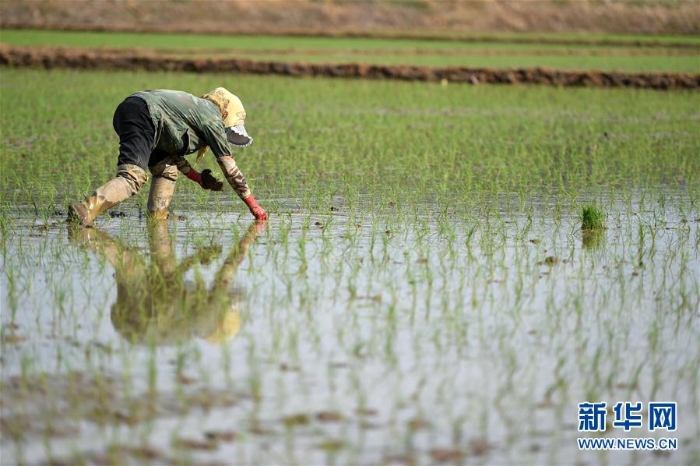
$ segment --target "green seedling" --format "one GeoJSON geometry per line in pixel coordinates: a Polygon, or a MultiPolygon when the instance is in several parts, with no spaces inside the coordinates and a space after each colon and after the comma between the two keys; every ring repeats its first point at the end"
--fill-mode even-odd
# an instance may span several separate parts
{"type": "Polygon", "coordinates": [[[593,205],[588,205],[583,207],[580,215],[581,225],[581,229],[585,231],[596,230],[601,230],[606,228],[604,221],[605,219],[605,215],[603,211],[599,206],[593,205]]]}

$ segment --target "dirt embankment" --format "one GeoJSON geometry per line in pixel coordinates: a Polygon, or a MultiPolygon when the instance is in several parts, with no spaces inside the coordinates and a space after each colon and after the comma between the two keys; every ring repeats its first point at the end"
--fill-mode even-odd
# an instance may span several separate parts
{"type": "Polygon", "coordinates": [[[700,10],[696,0],[550,0],[528,1],[500,0],[407,0],[399,1],[373,0],[353,1],[339,0],[112,0],[3,0],[0,4],[0,27],[61,28],[128,31],[273,34],[278,33],[383,34],[394,31],[483,32],[562,32],[700,35],[700,10]]]}
{"type": "Polygon", "coordinates": [[[290,63],[228,59],[189,59],[157,56],[154,52],[134,50],[61,48],[17,47],[0,45],[0,66],[85,69],[197,72],[225,72],[255,74],[271,74],[293,76],[386,79],[433,82],[448,82],[478,84],[532,84],[585,87],[622,87],[664,90],[675,89],[700,89],[700,74],[664,73],[650,73],[588,72],[565,71],[542,68],[498,70],[478,68],[448,67],[441,68],[408,66],[391,66],[356,64],[322,64],[290,63]]]}
{"type": "MultiPolygon", "coordinates": [[[[393,57],[416,57],[421,56],[444,57],[487,57],[500,56],[507,57],[522,56],[601,57],[674,56],[678,57],[689,56],[700,58],[700,50],[687,47],[662,46],[656,47],[647,46],[579,48],[575,47],[550,48],[546,46],[522,48],[515,46],[498,48],[494,47],[474,48],[466,46],[462,48],[448,49],[432,48],[410,48],[406,49],[394,48],[383,48],[379,49],[367,48],[332,49],[299,47],[258,49],[250,48],[225,49],[219,48],[157,48],[147,49],[149,53],[160,56],[171,57],[246,58],[263,61],[266,56],[314,56],[347,58],[352,56],[393,57]]],[[[146,49],[132,48],[99,47],[100,51],[131,53],[135,50],[145,53],[146,49]]]]}

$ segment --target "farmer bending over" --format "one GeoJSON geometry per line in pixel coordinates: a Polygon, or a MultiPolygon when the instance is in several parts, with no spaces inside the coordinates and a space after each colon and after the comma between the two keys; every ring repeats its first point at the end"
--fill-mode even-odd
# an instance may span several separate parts
{"type": "Polygon", "coordinates": [[[245,110],[239,98],[220,86],[201,98],[185,92],[172,90],[149,90],[137,92],[128,97],[117,107],[113,119],[113,126],[120,139],[117,172],[116,177],[97,189],[83,202],[69,206],[68,220],[86,227],[92,226],[95,217],[139,192],[148,179],[147,168],[153,176],[147,207],[151,218],[166,219],[179,171],[205,189],[220,191],[224,185],[214,177],[208,169],[200,173],[192,168],[184,156],[198,151],[197,162],[210,147],[228,182],[258,220],[267,220],[267,212],[258,205],[247,184],[244,176],[237,166],[232,156],[231,146],[248,147],[253,141],[244,128],[245,110]]]}

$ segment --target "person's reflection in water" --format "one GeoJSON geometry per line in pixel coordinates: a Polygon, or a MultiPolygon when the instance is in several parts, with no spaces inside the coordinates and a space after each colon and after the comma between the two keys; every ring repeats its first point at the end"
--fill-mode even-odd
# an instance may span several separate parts
{"type": "Polygon", "coordinates": [[[111,310],[111,318],[114,328],[131,343],[164,344],[174,344],[198,337],[215,344],[221,344],[232,338],[239,330],[241,321],[239,307],[241,295],[232,289],[231,282],[255,237],[266,228],[266,221],[255,221],[226,258],[209,288],[195,268],[194,281],[185,281],[185,273],[196,264],[210,265],[221,253],[221,247],[216,246],[202,249],[178,263],[175,255],[167,221],[151,221],[148,226],[151,261],[135,248],[123,245],[106,234],[94,229],[69,229],[71,240],[84,244],[88,249],[101,255],[114,267],[117,286],[117,299],[111,310]]]}

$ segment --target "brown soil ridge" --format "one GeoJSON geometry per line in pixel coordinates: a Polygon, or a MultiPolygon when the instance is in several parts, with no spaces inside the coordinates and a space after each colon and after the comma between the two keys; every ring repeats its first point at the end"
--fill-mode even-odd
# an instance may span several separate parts
{"type": "Polygon", "coordinates": [[[473,84],[531,84],[567,87],[589,87],[630,88],[664,90],[681,89],[700,89],[700,74],[674,73],[638,73],[583,71],[567,71],[544,68],[518,69],[498,69],[455,67],[386,66],[354,63],[350,64],[318,64],[257,61],[237,59],[191,59],[160,57],[153,52],[133,50],[126,51],[49,47],[19,47],[0,44],[0,65],[14,67],[38,67],[47,69],[58,68],[95,70],[129,70],[187,72],[218,72],[305,77],[355,78],[364,79],[388,79],[408,81],[468,83],[473,84]]]}
{"type": "MultiPolygon", "coordinates": [[[[470,48],[445,50],[441,49],[423,49],[419,48],[403,49],[363,49],[359,48],[345,49],[312,49],[304,48],[252,49],[190,48],[159,48],[150,50],[161,56],[178,56],[219,57],[247,55],[258,58],[268,55],[340,56],[345,57],[349,55],[376,56],[404,56],[408,57],[427,56],[456,57],[454,56],[475,57],[506,56],[562,56],[566,57],[575,56],[606,57],[617,56],[621,57],[654,56],[700,56],[700,50],[657,48],[600,48],[579,50],[568,48],[559,50],[548,48],[532,48],[522,49],[512,48],[484,49],[470,48]]],[[[130,50],[126,48],[100,47],[100,50],[116,51],[121,50],[130,50]]],[[[139,48],[129,48],[133,50],[139,48]]]]}

